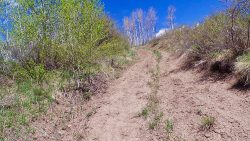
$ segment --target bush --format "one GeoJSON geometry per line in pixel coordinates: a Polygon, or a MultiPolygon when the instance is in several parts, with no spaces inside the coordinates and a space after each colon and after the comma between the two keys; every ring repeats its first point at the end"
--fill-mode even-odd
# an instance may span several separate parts
{"type": "Polygon", "coordinates": [[[164,36],[154,39],[149,43],[153,46],[151,47],[157,47],[163,49],[172,51],[177,52],[184,52],[188,49],[189,49],[191,45],[191,41],[190,37],[192,29],[186,26],[183,26],[181,27],[171,31],[166,32],[164,36]]]}
{"type": "Polygon", "coordinates": [[[250,52],[248,52],[243,55],[237,58],[236,66],[237,72],[239,75],[239,80],[243,85],[244,86],[249,86],[250,84],[250,52]]]}
{"type": "Polygon", "coordinates": [[[191,37],[192,46],[191,47],[192,51],[198,56],[202,58],[210,59],[211,55],[210,54],[215,52],[219,52],[224,48],[226,48],[224,43],[225,39],[224,33],[225,28],[226,18],[225,14],[219,14],[210,17],[206,19],[204,23],[196,27],[192,30],[191,37]]]}
{"type": "Polygon", "coordinates": [[[11,40],[7,43],[3,43],[4,51],[9,52],[8,57],[3,58],[9,58],[22,66],[29,66],[31,62],[39,66],[43,66],[47,69],[59,69],[57,68],[73,71],[82,71],[86,73],[92,73],[89,71],[94,71],[99,69],[99,62],[105,57],[109,57],[123,55],[128,48],[128,43],[116,30],[112,22],[107,17],[103,11],[103,6],[99,0],[93,0],[75,1],[69,2],[64,0],[55,2],[51,0],[40,1],[35,4],[33,0],[26,2],[17,0],[18,6],[9,6],[7,1],[0,2],[6,4],[5,8],[10,8],[12,12],[8,18],[12,21],[11,40]]]}

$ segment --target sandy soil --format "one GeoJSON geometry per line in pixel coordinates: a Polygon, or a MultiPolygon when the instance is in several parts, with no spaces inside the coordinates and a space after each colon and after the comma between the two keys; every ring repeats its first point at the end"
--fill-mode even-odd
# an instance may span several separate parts
{"type": "Polygon", "coordinates": [[[137,53],[140,57],[140,61],[130,68],[124,73],[122,77],[115,81],[108,91],[108,96],[104,100],[106,104],[99,108],[96,114],[91,118],[90,118],[88,126],[89,126],[87,141],[93,140],[104,141],[141,141],[146,139],[145,135],[141,134],[142,130],[147,130],[142,123],[144,122],[141,118],[137,118],[137,115],[146,104],[146,96],[150,94],[150,89],[147,84],[150,80],[150,75],[148,72],[154,67],[155,61],[154,57],[150,51],[141,50],[137,53]]]}
{"type": "Polygon", "coordinates": [[[161,108],[164,113],[165,119],[172,119],[174,126],[174,136],[176,136],[180,139],[191,141],[195,140],[200,141],[250,141],[250,92],[239,92],[239,91],[230,89],[232,85],[228,82],[218,81],[216,82],[209,80],[209,78],[204,79],[201,73],[197,73],[194,71],[184,71],[178,70],[182,60],[170,56],[169,54],[162,52],[163,58],[160,64],[161,70],[160,89],[158,94],[161,99],[161,108]],[[206,131],[201,130],[201,118],[204,116],[211,116],[215,118],[215,125],[210,130],[206,131]]]}
{"type": "Polygon", "coordinates": [[[148,130],[148,121],[136,115],[146,106],[148,96],[151,90],[148,84],[151,80],[149,72],[155,67],[155,57],[151,50],[138,50],[139,61],[135,64],[127,69],[120,78],[112,82],[105,93],[94,96],[89,102],[75,105],[72,102],[62,101],[45,115],[41,118],[34,121],[33,126],[36,130],[33,139],[41,141],[48,140],[55,140],[72,141],[76,140],[93,141],[137,141],[160,140],[165,140],[164,121],[168,119],[172,119],[174,126],[172,136],[172,140],[181,139],[179,140],[196,141],[250,141],[250,97],[249,92],[241,92],[229,89],[231,84],[227,82],[213,82],[209,80],[202,80],[201,74],[194,71],[179,71],[179,65],[182,59],[177,59],[162,51],[162,58],[160,62],[160,78],[159,83],[160,87],[157,95],[160,99],[159,105],[160,109],[164,114],[160,126],[153,131],[148,130]],[[201,118],[205,115],[215,117],[215,125],[208,131],[200,130],[201,118]]]}

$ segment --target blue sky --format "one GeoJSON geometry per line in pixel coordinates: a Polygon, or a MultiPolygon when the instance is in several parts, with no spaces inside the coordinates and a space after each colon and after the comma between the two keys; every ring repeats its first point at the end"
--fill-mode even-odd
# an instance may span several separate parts
{"type": "Polygon", "coordinates": [[[222,3],[218,0],[102,0],[105,6],[105,10],[108,15],[120,26],[122,25],[122,20],[124,16],[129,16],[132,10],[134,10],[138,8],[141,8],[146,11],[149,7],[153,7],[156,9],[158,18],[158,24],[157,26],[158,30],[162,28],[166,28],[167,24],[166,23],[167,9],[169,5],[174,5],[176,8],[176,16],[175,23],[178,25],[192,25],[202,21],[208,16],[219,11],[223,9],[223,3],[222,3]]]}
{"type": "MultiPolygon", "coordinates": [[[[208,16],[221,10],[225,7],[224,6],[219,0],[101,0],[104,4],[106,13],[115,21],[119,28],[120,27],[122,26],[122,20],[124,16],[129,16],[131,12],[132,11],[138,8],[142,8],[145,12],[148,8],[153,7],[156,9],[158,18],[157,25],[157,30],[159,30],[167,27],[166,20],[167,13],[167,9],[169,5],[174,5],[176,8],[176,17],[175,21],[176,25],[192,25],[202,21],[208,16]]],[[[0,39],[2,38],[0,35],[0,39]]]]}

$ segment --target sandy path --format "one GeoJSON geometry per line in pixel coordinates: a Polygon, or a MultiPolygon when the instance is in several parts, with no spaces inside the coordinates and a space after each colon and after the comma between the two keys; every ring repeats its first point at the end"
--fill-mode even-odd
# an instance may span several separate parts
{"type": "Polygon", "coordinates": [[[250,141],[250,99],[249,92],[245,92],[245,93],[229,89],[231,84],[224,82],[214,82],[206,80],[201,80],[201,74],[198,74],[193,71],[178,71],[180,60],[172,58],[169,54],[162,52],[163,58],[160,64],[161,70],[160,85],[159,96],[162,100],[160,105],[166,119],[172,119],[174,124],[174,133],[178,138],[190,141],[194,140],[203,141],[250,141]],[[201,131],[200,127],[201,123],[201,117],[207,115],[215,118],[215,124],[211,131],[201,131]]]}
{"type": "Polygon", "coordinates": [[[106,95],[107,97],[102,101],[107,104],[101,106],[93,117],[90,118],[88,125],[88,137],[85,139],[88,141],[94,140],[101,141],[140,141],[145,140],[145,136],[141,134],[142,130],[147,130],[142,123],[145,122],[140,118],[136,117],[141,110],[146,104],[147,100],[146,99],[147,95],[150,93],[150,89],[147,83],[150,81],[150,74],[148,73],[155,65],[155,60],[153,55],[151,51],[143,50],[138,50],[138,56],[140,57],[140,61],[131,67],[124,73],[122,77],[115,81],[108,90],[106,95]]]}

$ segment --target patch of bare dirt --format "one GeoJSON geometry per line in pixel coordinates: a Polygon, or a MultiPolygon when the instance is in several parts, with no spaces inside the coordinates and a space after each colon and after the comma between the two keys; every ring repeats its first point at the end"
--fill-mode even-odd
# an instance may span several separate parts
{"type": "Polygon", "coordinates": [[[172,119],[174,126],[173,136],[177,136],[178,138],[190,141],[194,140],[203,141],[246,141],[250,140],[250,92],[241,92],[230,89],[232,85],[231,83],[222,81],[216,81],[202,80],[202,74],[191,71],[181,71],[179,68],[182,60],[173,58],[167,53],[162,52],[163,58],[160,64],[161,71],[160,84],[160,89],[158,94],[161,99],[161,108],[164,113],[165,119],[172,119]],[[201,129],[202,117],[206,116],[210,116],[215,118],[215,123],[211,129],[205,131],[201,129]]]}

